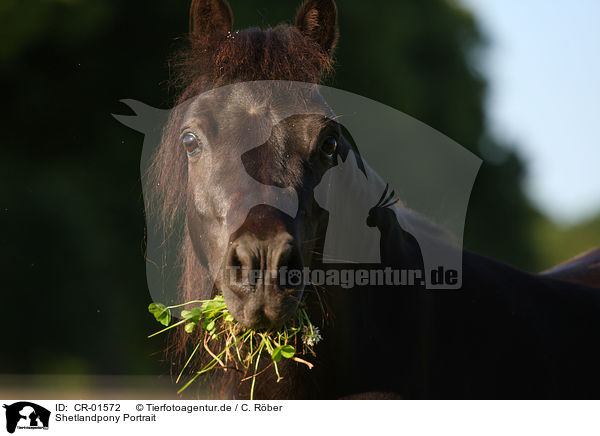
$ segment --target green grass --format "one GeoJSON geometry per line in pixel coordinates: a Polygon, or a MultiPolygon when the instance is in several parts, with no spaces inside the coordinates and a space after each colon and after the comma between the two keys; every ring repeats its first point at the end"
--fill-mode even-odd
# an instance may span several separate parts
{"type": "Polygon", "coordinates": [[[196,300],[173,306],[166,306],[160,303],[151,303],[147,309],[165,328],[149,336],[150,338],[175,328],[183,328],[186,333],[191,334],[198,329],[202,329],[195,347],[178,375],[176,383],[180,382],[181,376],[202,347],[211,359],[195,370],[192,378],[179,389],[178,393],[182,392],[200,376],[214,370],[224,370],[233,369],[243,373],[242,381],[251,380],[250,399],[253,399],[256,378],[272,366],[279,382],[282,378],[279,371],[278,363],[283,359],[292,359],[311,368],[313,364],[297,356],[310,354],[315,355],[313,348],[322,338],[318,328],[311,322],[303,305],[300,305],[291,319],[279,329],[259,330],[245,328],[229,313],[223,297],[219,295],[211,300],[196,300]],[[181,320],[172,324],[172,309],[196,305],[188,310],[181,310],[181,320]],[[260,372],[259,363],[264,354],[269,355],[270,363],[260,372]],[[220,348],[214,350],[215,345],[220,348]]]}

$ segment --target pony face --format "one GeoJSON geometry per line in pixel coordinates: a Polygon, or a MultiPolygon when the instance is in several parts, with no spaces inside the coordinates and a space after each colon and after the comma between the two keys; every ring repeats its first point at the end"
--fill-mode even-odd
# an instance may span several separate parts
{"type": "Polygon", "coordinates": [[[280,272],[300,271],[306,266],[310,266],[324,212],[315,202],[313,192],[325,173],[336,164],[338,155],[349,151],[349,146],[323,100],[311,85],[274,82],[253,82],[223,87],[194,98],[177,116],[181,119],[176,145],[187,158],[186,224],[194,255],[203,260],[217,289],[222,292],[230,311],[240,323],[253,328],[279,326],[294,312],[303,294],[304,283],[288,284],[280,272]]]}
{"type": "Polygon", "coordinates": [[[217,290],[222,292],[230,312],[243,325],[256,328],[278,326],[294,312],[303,294],[303,284],[292,286],[282,282],[279,273],[281,268],[299,270],[310,263],[318,226],[322,212],[313,200],[312,191],[324,172],[335,162],[333,158],[341,141],[339,129],[328,117],[330,111],[313,87],[331,66],[331,56],[337,37],[337,9],[332,0],[306,1],[298,13],[295,26],[282,25],[268,30],[250,29],[232,32],[232,11],[225,1],[193,0],[190,12],[190,37],[192,46],[184,61],[183,75],[188,84],[181,96],[186,102],[182,110],[173,112],[169,147],[180,155],[181,173],[186,175],[184,192],[176,200],[185,204],[188,249],[197,261],[186,261],[188,294],[200,264],[217,290]],[[291,81],[305,82],[301,87],[291,81]],[[260,81],[270,81],[261,87],[260,81]]]}

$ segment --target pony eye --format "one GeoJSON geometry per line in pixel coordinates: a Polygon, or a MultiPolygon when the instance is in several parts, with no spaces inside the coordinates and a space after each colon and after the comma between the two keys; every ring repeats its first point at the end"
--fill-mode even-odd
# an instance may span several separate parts
{"type": "Polygon", "coordinates": [[[194,134],[190,133],[183,134],[182,141],[183,145],[187,153],[191,156],[197,154],[200,150],[202,145],[198,138],[194,134]]]}
{"type": "Polygon", "coordinates": [[[336,138],[335,138],[331,136],[329,137],[328,137],[322,142],[321,147],[321,151],[327,155],[328,157],[332,157],[333,155],[337,149],[338,144],[336,138]]]}

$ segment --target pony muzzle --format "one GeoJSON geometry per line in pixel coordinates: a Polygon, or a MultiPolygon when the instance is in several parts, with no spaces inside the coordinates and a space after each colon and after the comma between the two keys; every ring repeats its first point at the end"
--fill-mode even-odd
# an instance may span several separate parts
{"type": "Polygon", "coordinates": [[[266,239],[261,239],[251,233],[246,232],[231,242],[226,259],[226,264],[219,284],[230,312],[240,323],[249,328],[267,328],[278,327],[295,312],[302,297],[304,286],[302,282],[290,283],[287,279],[289,271],[301,271],[303,267],[300,250],[292,236],[286,232],[280,232],[266,239]]]}

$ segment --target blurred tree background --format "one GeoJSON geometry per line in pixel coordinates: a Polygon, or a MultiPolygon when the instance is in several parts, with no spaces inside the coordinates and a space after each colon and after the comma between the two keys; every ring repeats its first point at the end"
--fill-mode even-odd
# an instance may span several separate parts
{"type": "MultiPolygon", "coordinates": [[[[156,107],[169,108],[174,96],[167,83],[170,73],[167,59],[183,42],[188,22],[188,0],[158,2],[103,0],[3,0],[0,4],[0,63],[4,102],[0,196],[2,273],[3,353],[0,359],[0,373],[109,374],[152,374],[164,371],[157,353],[162,343],[145,339],[157,326],[145,309],[150,300],[146,282],[143,254],[144,218],[139,169],[143,136],[114,121],[110,113],[128,113],[119,100],[130,97],[156,107]]],[[[473,191],[466,226],[466,247],[534,272],[594,246],[600,239],[600,219],[571,228],[560,228],[538,213],[523,194],[521,183],[526,169],[519,157],[498,138],[488,135],[485,103],[487,82],[480,72],[481,55],[486,49],[485,31],[458,1],[373,1],[344,0],[339,2],[341,35],[337,55],[337,72],[327,84],[375,99],[423,121],[485,159],[473,191]]],[[[231,0],[237,28],[273,25],[283,21],[291,22],[300,1],[260,0],[231,0]]]]}

